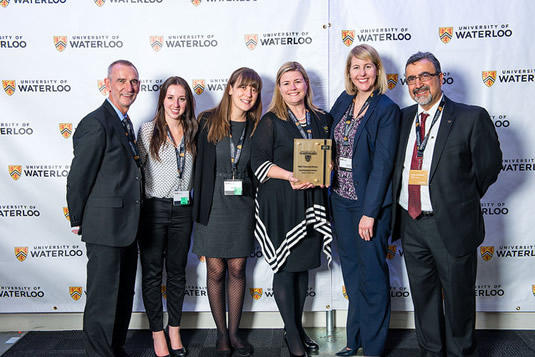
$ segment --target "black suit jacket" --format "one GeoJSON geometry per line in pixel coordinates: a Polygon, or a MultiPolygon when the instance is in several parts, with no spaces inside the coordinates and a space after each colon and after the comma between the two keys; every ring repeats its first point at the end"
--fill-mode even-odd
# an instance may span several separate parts
{"type": "MultiPolygon", "coordinates": [[[[484,239],[485,229],[480,204],[481,199],[491,185],[495,182],[502,167],[502,155],[496,131],[487,111],[480,107],[467,105],[454,102],[445,97],[445,104],[435,145],[429,176],[430,197],[440,236],[448,250],[453,256],[461,256],[473,251],[484,239]]],[[[394,201],[398,202],[401,189],[403,165],[407,145],[413,146],[415,142],[407,143],[410,131],[414,129],[413,122],[417,112],[417,104],[402,110],[402,123],[393,181],[394,201]]],[[[400,206],[396,204],[393,210],[393,240],[403,236],[400,227],[400,206]]]]}
{"type": "Polygon", "coordinates": [[[137,235],[142,195],[142,176],[141,171],[135,161],[122,124],[111,104],[106,100],[99,108],[82,119],[78,125],[73,136],[74,155],[67,181],[67,197],[71,226],[80,226],[82,230],[82,240],[89,243],[119,247],[127,246],[133,243],[137,235]]]}

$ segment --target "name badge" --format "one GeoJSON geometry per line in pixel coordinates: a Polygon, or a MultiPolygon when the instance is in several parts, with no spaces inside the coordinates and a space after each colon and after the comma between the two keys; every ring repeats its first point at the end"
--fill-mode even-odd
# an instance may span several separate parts
{"type": "Polygon", "coordinates": [[[340,169],[343,171],[351,172],[352,170],[352,162],[351,158],[348,158],[340,157],[339,164],[340,169]]]}
{"type": "Polygon", "coordinates": [[[243,195],[242,194],[243,186],[243,180],[239,179],[229,179],[224,181],[224,195],[239,196],[243,195]]]}
{"type": "Polygon", "coordinates": [[[428,182],[428,171],[426,170],[410,170],[409,177],[409,183],[410,185],[414,185],[427,186],[428,182]]]}
{"type": "Polygon", "coordinates": [[[173,194],[173,206],[189,205],[190,203],[190,195],[189,191],[174,191],[173,194]]]}

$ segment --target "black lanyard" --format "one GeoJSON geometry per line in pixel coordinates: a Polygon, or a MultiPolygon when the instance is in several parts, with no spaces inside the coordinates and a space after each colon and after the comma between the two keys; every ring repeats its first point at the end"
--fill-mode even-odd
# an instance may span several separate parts
{"type": "Polygon", "coordinates": [[[306,133],[305,131],[301,125],[296,117],[290,109],[288,109],[288,113],[293,122],[295,123],[300,132],[301,136],[305,139],[312,139],[312,132],[311,125],[310,114],[308,110],[306,110],[306,133]]]}
{"type": "Polygon", "coordinates": [[[237,174],[237,165],[240,158],[244,142],[246,132],[247,128],[247,122],[246,120],[241,136],[235,148],[232,138],[232,133],[229,135],[231,160],[232,174],[234,179],[236,172],[237,174]]]}
{"type": "Polygon", "coordinates": [[[136,145],[135,136],[132,123],[131,122],[128,116],[129,115],[125,115],[122,120],[120,120],[125,132],[134,159],[138,167],[141,167],[141,163],[138,151],[136,145]]]}
{"type": "Polygon", "coordinates": [[[175,150],[177,161],[177,166],[178,174],[180,179],[182,178],[183,170],[184,172],[186,158],[185,157],[185,146],[184,135],[183,135],[179,145],[178,148],[173,138],[168,125],[166,125],[167,133],[168,136],[175,148],[175,150]]]}
{"type": "Polygon", "coordinates": [[[378,92],[374,90],[368,97],[365,102],[362,106],[357,115],[353,121],[353,113],[356,97],[354,97],[348,109],[345,114],[344,131],[343,140],[342,144],[346,146],[349,145],[349,133],[354,125],[358,125],[361,120],[360,115],[369,107],[372,97],[378,92]]]}
{"type": "Polygon", "coordinates": [[[419,115],[417,115],[416,120],[416,134],[417,156],[419,157],[423,157],[423,153],[427,144],[430,132],[432,128],[438,119],[445,105],[445,101],[443,97],[436,111],[430,126],[427,130],[427,133],[422,141],[420,126],[419,115]]]}

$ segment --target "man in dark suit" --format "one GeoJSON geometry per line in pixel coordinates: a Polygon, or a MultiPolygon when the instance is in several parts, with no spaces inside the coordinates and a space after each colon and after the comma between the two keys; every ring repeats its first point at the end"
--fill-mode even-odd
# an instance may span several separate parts
{"type": "Polygon", "coordinates": [[[86,349],[89,356],[121,356],[125,354],[123,349],[132,311],[137,260],[137,246],[136,241],[142,196],[142,176],[132,124],[126,113],[139,92],[139,78],[137,70],[133,64],[123,59],[110,64],[105,84],[110,94],[100,107],[81,120],[73,136],[74,156],[67,180],[67,199],[73,232],[81,235],[85,243],[88,258],[87,269],[86,304],[84,312],[83,327],[86,337],[86,349]]]}
{"type": "Polygon", "coordinates": [[[403,109],[399,144],[393,180],[394,205],[393,214],[393,239],[401,238],[415,312],[415,323],[421,356],[477,356],[475,333],[475,285],[477,265],[476,249],[484,239],[484,224],[479,202],[491,184],[495,182],[501,169],[502,155],[497,135],[488,113],[482,108],[453,102],[442,93],[443,74],[439,62],[433,54],[419,52],[408,59],[405,72],[410,96],[419,104],[403,109]]]}

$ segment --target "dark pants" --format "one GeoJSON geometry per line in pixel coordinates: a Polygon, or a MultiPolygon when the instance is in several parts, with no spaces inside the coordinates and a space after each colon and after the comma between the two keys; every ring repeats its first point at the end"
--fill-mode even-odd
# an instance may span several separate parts
{"type": "Polygon", "coordinates": [[[149,321],[151,331],[163,331],[163,312],[161,286],[164,260],[167,274],[166,291],[168,317],[169,315],[168,326],[180,326],[183,302],[185,293],[187,256],[190,246],[190,239],[192,228],[192,205],[174,206],[171,199],[150,198],[144,201],[142,213],[141,233],[139,241],[142,270],[142,289],[144,305],[149,321]]]}
{"type": "Polygon", "coordinates": [[[86,247],[88,259],[87,268],[87,296],[83,319],[83,329],[86,336],[86,349],[88,356],[109,357],[121,356],[120,351],[125,342],[132,310],[137,262],[137,243],[135,242],[126,247],[113,247],[86,243],[86,247]]]}
{"type": "Polygon", "coordinates": [[[390,291],[389,272],[386,257],[391,211],[391,206],[382,209],[380,215],[375,219],[374,236],[370,241],[366,241],[359,236],[358,226],[362,216],[362,207],[360,202],[344,198],[332,192],[331,199],[333,218],[344,282],[349,303],[346,331],[347,335],[347,347],[354,349],[363,348],[365,355],[383,355],[390,321],[390,291]]]}
{"type": "Polygon", "coordinates": [[[477,356],[475,333],[475,283],[477,267],[476,251],[460,257],[452,256],[447,250],[439,234],[434,216],[428,217],[423,217],[413,220],[405,209],[401,209],[401,232],[402,244],[415,312],[415,320],[416,330],[421,356],[477,356]]]}

